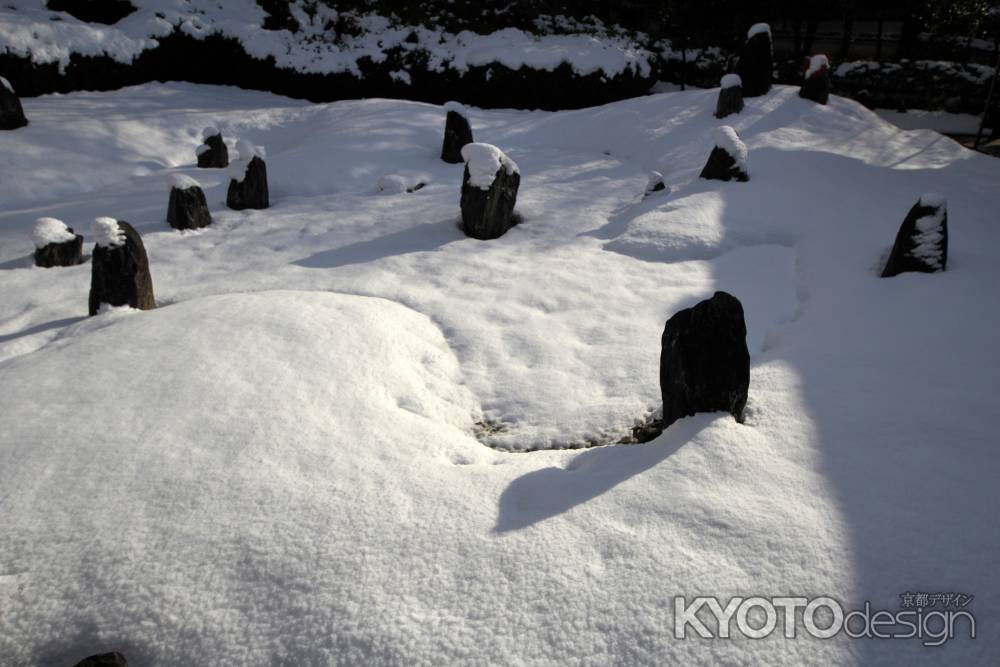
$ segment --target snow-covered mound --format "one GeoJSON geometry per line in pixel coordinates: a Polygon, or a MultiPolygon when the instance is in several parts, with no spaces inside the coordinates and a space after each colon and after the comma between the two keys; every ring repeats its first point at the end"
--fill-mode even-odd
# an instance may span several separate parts
{"type": "Polygon", "coordinates": [[[66,224],[60,220],[48,217],[42,217],[37,219],[32,227],[32,239],[36,248],[40,249],[50,244],[72,241],[75,237],[66,224]]]}
{"type": "Polygon", "coordinates": [[[467,239],[456,227],[463,166],[441,162],[442,107],[381,99],[315,106],[240,90],[174,84],[27,99],[32,125],[1,137],[0,190],[0,464],[0,656],[14,664],[71,664],[86,654],[119,648],[138,664],[886,664],[987,663],[1000,651],[997,567],[995,395],[1000,366],[995,343],[1000,164],[932,132],[900,130],[841,97],[821,107],[780,86],[728,119],[753,155],[753,181],[734,184],[696,178],[714,142],[716,90],[670,93],[565,113],[472,110],[475,138],[500,147],[520,166],[519,225],[492,242],[467,239]],[[674,639],[674,595],[831,595],[850,608],[898,609],[902,592],[970,593],[980,633],[931,650],[914,640],[814,640],[674,639]],[[612,442],[657,408],[660,335],[667,317],[720,289],[739,297],[746,313],[752,368],[746,425],[713,414],[682,420],[647,445],[513,453],[612,442]],[[90,266],[31,269],[31,223],[42,214],[82,229],[97,215],[130,221],[143,236],[162,308],[148,312],[117,310],[84,321],[90,266]],[[268,211],[227,211],[225,170],[195,170],[191,150],[209,124],[267,145],[273,200],[268,211]],[[902,218],[922,192],[941,192],[948,200],[949,258],[946,272],[878,278],[902,218]],[[212,209],[213,226],[181,235],[164,223],[163,179],[171,173],[197,175],[212,209]],[[405,196],[371,196],[385,175],[428,185],[405,196]],[[660,171],[667,188],[657,197],[645,197],[650,171],[660,171]]]}

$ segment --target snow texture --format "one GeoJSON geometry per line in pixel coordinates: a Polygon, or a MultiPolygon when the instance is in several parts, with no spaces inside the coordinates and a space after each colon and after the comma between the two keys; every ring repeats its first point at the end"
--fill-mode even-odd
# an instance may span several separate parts
{"type": "Polygon", "coordinates": [[[98,217],[92,224],[91,231],[97,245],[105,247],[116,247],[124,245],[126,239],[125,234],[119,225],[116,219],[108,217],[98,217]]]}
{"type": "Polygon", "coordinates": [[[445,103],[443,107],[445,112],[454,112],[468,119],[469,117],[468,111],[465,105],[455,101],[450,101],[445,103]]]}
{"type": "Polygon", "coordinates": [[[181,173],[170,174],[168,181],[169,189],[187,190],[193,188],[201,188],[200,183],[192,177],[181,173]]]}
{"type": "Polygon", "coordinates": [[[747,36],[747,40],[758,34],[767,34],[769,37],[771,34],[771,29],[769,23],[758,23],[751,26],[748,31],[747,36]]]}
{"type": "Polygon", "coordinates": [[[737,87],[742,86],[742,78],[737,74],[730,73],[721,77],[720,83],[720,87],[723,88],[737,87]]]}
{"type": "Polygon", "coordinates": [[[458,168],[440,161],[441,106],[381,99],[318,105],[235,88],[169,83],[26,99],[30,126],[1,136],[0,189],[0,663],[12,665],[71,665],[94,652],[120,649],[134,665],[881,665],[994,664],[1000,652],[1000,589],[996,428],[997,310],[1000,162],[925,130],[903,131],[854,102],[833,95],[825,108],[800,99],[796,85],[751,100],[731,124],[754,154],[754,179],[738,188],[699,179],[719,90],[673,92],[567,112],[475,110],[478,136],[511,152],[526,173],[517,197],[525,221],[494,242],[470,240],[458,229],[458,168]],[[775,633],[765,640],[674,638],[674,595],[831,595],[853,609],[899,609],[901,592],[969,593],[979,632],[934,649],[911,640],[814,640],[775,633]],[[616,441],[659,406],[658,365],[663,322],[720,289],[744,303],[752,365],[746,425],[713,413],[681,420],[647,445],[568,448],[616,441]],[[30,267],[28,229],[39,212],[73,222],[111,213],[135,225],[149,252],[162,309],[86,315],[87,264],[47,272],[30,267]],[[212,227],[179,235],[163,224],[163,180],[171,172],[197,175],[210,202],[222,203],[229,182],[223,170],[197,170],[189,163],[197,129],[224,117],[227,129],[267,144],[275,202],[267,211],[216,210],[212,227]],[[949,195],[949,271],[878,279],[879,256],[921,191],[949,195]],[[429,183],[413,196],[371,196],[386,173],[429,183]],[[652,170],[663,173],[670,196],[642,197],[652,170]]]}
{"type": "Polygon", "coordinates": [[[566,62],[580,75],[602,72],[609,77],[629,71],[648,76],[651,71],[651,54],[629,39],[604,32],[537,36],[512,27],[484,35],[465,30],[456,34],[417,25],[406,25],[373,13],[359,14],[340,12],[324,4],[297,0],[288,7],[300,26],[297,32],[266,30],[263,25],[266,14],[256,0],[131,0],[137,10],[112,26],[85,23],[65,13],[47,11],[44,0],[5,0],[0,11],[0,50],[30,57],[34,63],[58,63],[61,70],[69,64],[72,55],[97,56],[106,55],[126,65],[175,30],[200,40],[214,33],[237,39],[251,56],[259,59],[274,58],[277,66],[307,73],[348,72],[361,76],[358,60],[367,57],[377,64],[386,61],[388,51],[423,52],[431,71],[453,70],[463,74],[469,67],[501,64],[515,70],[521,67],[551,71],[566,62]],[[342,18],[353,18],[358,30],[338,33],[328,28],[342,18]]]}
{"type": "Polygon", "coordinates": [[[489,189],[493,183],[497,174],[502,167],[508,175],[520,172],[517,164],[502,151],[494,145],[483,143],[471,143],[465,145],[460,152],[469,170],[470,177],[469,182],[472,186],[485,190],[489,189]]]}
{"type": "Polygon", "coordinates": [[[14,89],[8,80],[0,75],[0,84],[8,91],[13,94],[15,93],[14,89]]]}
{"type": "Polygon", "coordinates": [[[825,68],[829,68],[829,60],[827,56],[822,54],[819,54],[810,56],[808,67],[805,73],[804,78],[808,79],[815,73],[820,71],[825,68]]]}
{"type": "Polygon", "coordinates": [[[32,229],[32,239],[36,248],[40,249],[52,243],[62,243],[73,240],[76,236],[69,229],[67,225],[59,219],[48,217],[39,217],[34,223],[32,229]]]}
{"type": "Polygon", "coordinates": [[[741,170],[746,171],[747,167],[748,151],[746,144],[742,141],[733,127],[725,125],[713,129],[713,137],[716,147],[723,149],[727,153],[732,156],[741,170]]]}

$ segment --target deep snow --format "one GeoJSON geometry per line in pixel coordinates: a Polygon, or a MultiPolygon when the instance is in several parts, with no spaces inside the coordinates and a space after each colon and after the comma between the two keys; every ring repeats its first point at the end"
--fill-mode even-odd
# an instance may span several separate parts
{"type": "Polygon", "coordinates": [[[985,663],[1000,651],[1000,535],[996,529],[996,296],[1000,164],[930,131],[901,131],[841,97],[819,107],[781,86],[728,119],[752,153],[753,181],[721,184],[696,178],[713,144],[715,90],[662,94],[569,113],[473,110],[475,138],[497,146],[521,167],[520,225],[493,242],[466,239],[456,227],[462,167],[438,160],[445,111],[420,103],[379,100],[316,105],[221,87],[159,83],[115,92],[55,95],[23,101],[32,125],[0,137],[0,469],[0,656],[12,664],[66,664],[96,651],[120,649],[136,664],[680,664],[985,663]],[[916,590],[972,593],[980,634],[928,650],[914,640],[677,640],[672,638],[674,595],[833,595],[849,605],[897,609],[901,593],[916,590]],[[533,449],[612,441],[657,407],[659,338],[666,317],[720,288],[739,296],[746,310],[752,366],[747,425],[717,414],[684,419],[647,445],[513,453],[490,448],[533,449]],[[90,267],[31,268],[31,223],[44,214],[84,230],[97,215],[130,221],[143,235],[161,308],[147,313],[116,309],[85,319],[90,267]],[[950,233],[948,272],[880,279],[877,272],[908,208],[927,190],[948,196],[950,233]],[[227,136],[267,145],[272,209],[235,212],[224,207],[227,170],[197,170],[191,152],[210,122],[227,136]],[[165,225],[165,175],[193,175],[204,185],[215,223],[204,230],[177,232],[165,225]],[[373,196],[390,175],[424,189],[373,196]],[[643,198],[651,170],[661,171],[670,191],[643,198]]]}

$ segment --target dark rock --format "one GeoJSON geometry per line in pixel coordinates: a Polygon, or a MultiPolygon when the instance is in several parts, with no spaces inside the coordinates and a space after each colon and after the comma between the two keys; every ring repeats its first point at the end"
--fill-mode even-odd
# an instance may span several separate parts
{"type": "Polygon", "coordinates": [[[747,150],[745,144],[741,141],[733,128],[727,126],[723,126],[715,129],[716,144],[713,149],[705,166],[700,174],[701,178],[726,181],[735,180],[743,182],[748,181],[749,177],[746,165],[747,157],[747,150]]]}
{"type": "Polygon", "coordinates": [[[518,222],[513,212],[520,181],[518,166],[497,148],[491,145],[472,143],[463,148],[463,156],[466,161],[461,196],[462,229],[467,236],[483,240],[499,238],[518,222]],[[492,182],[488,181],[492,171],[492,182]],[[488,187],[481,187],[488,182],[488,187]]]}
{"type": "Polygon", "coordinates": [[[446,120],[441,157],[443,161],[454,164],[463,163],[463,158],[460,150],[466,145],[474,141],[470,125],[464,114],[454,110],[448,110],[446,120]]]}
{"type": "Polygon", "coordinates": [[[63,11],[84,22],[98,23],[112,25],[137,10],[128,0],[48,0],[47,8],[52,11],[63,11]]]}
{"type": "Polygon", "coordinates": [[[662,191],[666,189],[666,186],[662,174],[657,171],[652,171],[649,175],[645,193],[647,196],[656,192],[662,191]]]}
{"type": "Polygon", "coordinates": [[[203,144],[199,145],[197,152],[197,166],[201,168],[226,168],[229,164],[229,160],[228,151],[220,132],[204,136],[203,144]]]}
{"type": "Polygon", "coordinates": [[[235,210],[252,209],[265,209],[269,207],[269,198],[266,167],[265,163],[259,156],[255,156],[248,162],[242,159],[231,164],[231,175],[235,177],[230,180],[227,196],[227,206],[235,210]],[[235,176],[240,170],[244,175],[241,181],[235,176]]]}
{"type": "Polygon", "coordinates": [[[946,200],[939,195],[925,194],[909,211],[898,232],[892,250],[880,277],[892,277],[904,272],[919,272],[930,273],[945,270],[947,261],[948,233],[946,200]]]}
{"type": "Polygon", "coordinates": [[[664,429],[678,419],[700,412],[726,411],[733,415],[738,422],[743,423],[749,385],[749,354],[746,342],[746,329],[742,305],[738,299],[725,292],[718,291],[709,299],[676,313],[667,321],[661,340],[660,383],[663,406],[663,423],[664,429]]]}
{"type": "Polygon", "coordinates": [[[11,130],[26,126],[29,123],[24,114],[22,106],[17,95],[8,81],[0,76],[0,130],[11,130]]]}
{"type": "Polygon", "coordinates": [[[175,181],[170,191],[167,215],[167,221],[174,229],[194,229],[204,227],[212,223],[212,219],[203,190],[192,178],[185,181],[175,181]]]}
{"type": "Polygon", "coordinates": [[[817,55],[810,58],[810,64],[799,92],[800,97],[825,105],[828,101],[830,92],[831,84],[829,69],[829,62],[826,56],[817,55]]]}
{"type": "Polygon", "coordinates": [[[743,93],[741,81],[738,75],[725,75],[722,80],[715,113],[715,117],[720,119],[733,114],[741,112],[744,108],[743,93]]]}
{"type": "Polygon", "coordinates": [[[92,279],[89,300],[89,314],[95,316],[103,303],[115,306],[130,306],[138,309],[147,310],[155,308],[155,302],[147,255],[141,237],[129,223],[108,218],[98,218],[93,227],[94,235],[97,241],[92,255],[92,279]]]}
{"type": "Polygon", "coordinates": [[[741,77],[743,96],[748,97],[760,96],[768,93],[771,87],[774,67],[772,45],[770,30],[765,24],[758,24],[750,28],[747,40],[741,50],[735,71],[741,77]]]}
{"type": "Polygon", "coordinates": [[[33,227],[32,236],[36,249],[34,253],[34,261],[36,266],[47,268],[65,266],[74,266],[83,263],[83,237],[77,234],[60,220],[54,218],[44,217],[36,220],[33,227]]]}
{"type": "Polygon", "coordinates": [[[128,667],[125,657],[120,653],[116,652],[108,653],[90,656],[77,663],[74,667],[128,667]]]}
{"type": "MultiPolygon", "coordinates": [[[[74,266],[83,263],[83,236],[76,234],[74,239],[60,243],[51,243],[41,248],[37,248],[34,253],[34,261],[36,266],[48,268],[74,266]]],[[[68,228],[70,232],[73,232],[72,228],[68,228]]]]}

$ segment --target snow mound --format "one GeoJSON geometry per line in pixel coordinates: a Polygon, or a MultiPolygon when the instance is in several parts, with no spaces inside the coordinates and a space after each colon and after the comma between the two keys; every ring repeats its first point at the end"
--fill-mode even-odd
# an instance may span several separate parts
{"type": "Polygon", "coordinates": [[[720,87],[723,88],[737,87],[742,86],[742,79],[738,74],[734,74],[730,73],[723,76],[720,81],[720,87]]]}
{"type": "Polygon", "coordinates": [[[828,70],[830,64],[827,56],[822,54],[818,54],[810,57],[809,64],[804,76],[807,80],[815,73],[820,71],[826,67],[828,70]]]}
{"type": "Polygon", "coordinates": [[[167,180],[169,189],[185,190],[193,188],[200,188],[201,186],[199,182],[192,177],[185,174],[175,173],[177,174],[171,174],[167,180]]]}
{"type": "Polygon", "coordinates": [[[740,138],[734,128],[730,126],[721,126],[713,129],[713,137],[716,147],[721,148],[729,154],[743,170],[746,170],[748,155],[748,150],[745,144],[740,138]]]}
{"type": "Polygon", "coordinates": [[[449,101],[443,106],[444,112],[454,112],[464,117],[468,118],[468,111],[465,105],[455,101],[449,101]]]}
{"type": "Polygon", "coordinates": [[[98,217],[91,226],[91,230],[97,245],[107,247],[115,247],[123,245],[126,239],[125,234],[119,225],[116,219],[108,217],[98,217]]]}
{"type": "Polygon", "coordinates": [[[519,172],[517,164],[507,156],[504,152],[494,145],[483,143],[470,143],[463,147],[461,153],[469,170],[470,178],[470,184],[485,190],[489,189],[501,167],[510,175],[519,172]]]}
{"type": "Polygon", "coordinates": [[[50,217],[40,217],[34,223],[32,230],[32,239],[36,248],[40,249],[52,243],[61,243],[74,240],[75,236],[64,222],[58,219],[50,217]]]}
{"type": "Polygon", "coordinates": [[[219,130],[214,126],[206,126],[202,131],[202,139],[206,140],[209,138],[220,134],[219,130]]]}
{"type": "Polygon", "coordinates": [[[751,26],[748,31],[747,36],[747,40],[758,34],[764,34],[771,35],[771,29],[769,23],[758,23],[751,26]]]}
{"type": "Polygon", "coordinates": [[[0,84],[11,93],[15,93],[14,89],[8,80],[0,75],[0,84]]]}

